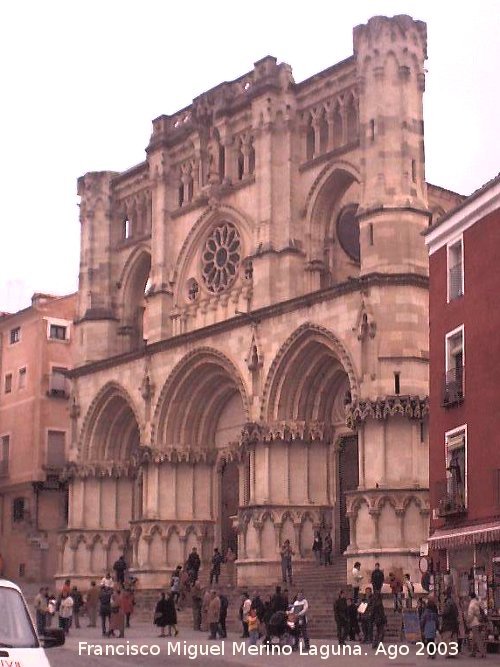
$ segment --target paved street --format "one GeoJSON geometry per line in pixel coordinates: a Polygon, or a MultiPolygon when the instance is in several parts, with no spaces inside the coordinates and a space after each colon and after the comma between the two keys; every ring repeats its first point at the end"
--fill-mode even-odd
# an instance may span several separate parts
{"type": "MultiPolygon", "coordinates": [[[[129,630],[124,639],[107,639],[103,642],[101,635],[96,629],[88,629],[72,630],[64,647],[48,650],[48,654],[52,667],[81,667],[85,665],[135,665],[154,666],[167,664],[172,667],[190,665],[230,665],[267,666],[271,664],[299,667],[310,665],[334,664],[349,667],[370,667],[428,665],[427,656],[415,656],[416,647],[410,646],[410,655],[377,655],[370,647],[360,646],[361,655],[347,655],[341,656],[328,654],[328,649],[338,651],[337,642],[330,639],[312,641],[318,655],[300,655],[295,653],[291,655],[246,655],[241,652],[243,642],[237,634],[231,634],[225,642],[209,642],[204,634],[181,628],[178,638],[160,639],[154,626],[144,623],[139,623],[129,630]],[[115,646],[123,646],[125,651],[134,646],[142,647],[143,653],[160,651],[159,655],[117,655],[99,656],[94,653],[86,653],[84,648],[79,656],[79,642],[86,642],[90,645],[115,646]],[[222,650],[221,645],[224,644],[224,655],[194,655],[195,651],[222,650]],[[323,657],[318,653],[323,650],[323,657]]],[[[480,664],[499,664],[498,656],[489,655],[485,661],[460,656],[456,662],[464,667],[480,664]]],[[[438,656],[434,661],[433,665],[449,665],[450,661],[438,656]]],[[[390,645],[395,649],[404,645],[390,645]]],[[[351,644],[352,650],[357,645],[351,644]]]]}

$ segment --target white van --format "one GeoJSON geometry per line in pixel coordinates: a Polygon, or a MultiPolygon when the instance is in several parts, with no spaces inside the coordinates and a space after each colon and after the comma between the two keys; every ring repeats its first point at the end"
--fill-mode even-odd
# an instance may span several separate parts
{"type": "Polygon", "coordinates": [[[50,667],[44,648],[63,645],[65,639],[63,631],[58,629],[47,629],[46,636],[39,638],[36,633],[23,596],[19,587],[9,581],[0,578],[0,666],[18,664],[24,667],[50,667]]]}

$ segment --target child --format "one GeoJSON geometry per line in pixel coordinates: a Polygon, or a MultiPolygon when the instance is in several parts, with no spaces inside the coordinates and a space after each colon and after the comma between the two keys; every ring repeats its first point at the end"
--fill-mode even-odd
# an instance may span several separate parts
{"type": "Polygon", "coordinates": [[[249,637],[249,645],[256,645],[258,640],[259,632],[259,618],[258,620],[256,609],[252,607],[249,613],[247,618],[249,637]]]}

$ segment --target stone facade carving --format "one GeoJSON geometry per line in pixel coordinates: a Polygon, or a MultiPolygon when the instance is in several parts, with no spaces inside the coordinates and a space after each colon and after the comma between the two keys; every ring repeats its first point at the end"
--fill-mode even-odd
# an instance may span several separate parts
{"type": "Polygon", "coordinates": [[[424,182],[422,94],[426,48],[425,25],[408,17],[376,18],[354,30],[354,56],[304,82],[294,83],[290,67],[269,56],[257,62],[251,72],[199,96],[188,109],[155,119],[145,162],[124,173],[90,173],[80,179],[82,238],[78,328],[82,364],[73,372],[80,409],[74,416],[78,458],[70,471],[70,525],[62,544],[61,576],[85,577],[104,562],[102,555],[85,560],[82,544],[108,544],[108,535],[120,535],[143,587],[163,585],[168,569],[182,561],[194,545],[207,560],[214,545],[236,549],[239,583],[267,582],[277,574],[280,542],[290,538],[300,560],[309,558],[314,529],[332,530],[337,555],[347,549],[348,563],[362,554],[366,568],[374,560],[415,573],[418,542],[427,534],[427,404],[428,380],[427,257],[422,236],[432,209],[451,207],[455,197],[424,182]],[[147,206],[145,221],[137,233],[132,206],[147,206]],[[124,227],[124,205],[130,224],[124,227]]]}

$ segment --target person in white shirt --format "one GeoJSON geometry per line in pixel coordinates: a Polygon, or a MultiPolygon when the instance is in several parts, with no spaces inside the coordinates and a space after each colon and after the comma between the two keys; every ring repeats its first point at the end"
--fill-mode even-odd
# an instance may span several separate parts
{"type": "Polygon", "coordinates": [[[70,629],[73,612],[74,601],[72,597],[64,591],[61,597],[59,608],[59,627],[64,630],[65,634],[68,635],[70,629]]]}
{"type": "Polygon", "coordinates": [[[298,647],[301,635],[304,641],[304,650],[309,652],[310,644],[307,627],[307,620],[308,602],[302,590],[300,590],[297,595],[295,600],[292,605],[291,609],[292,613],[297,617],[296,626],[297,632],[295,649],[298,647]]]}
{"type": "Polygon", "coordinates": [[[359,592],[361,583],[363,576],[360,571],[361,566],[361,562],[355,562],[352,571],[351,576],[351,580],[353,596],[353,600],[354,604],[357,604],[359,599],[359,592]]]}
{"type": "Polygon", "coordinates": [[[108,588],[114,588],[114,581],[109,572],[102,579],[100,585],[105,587],[108,588]]]}

